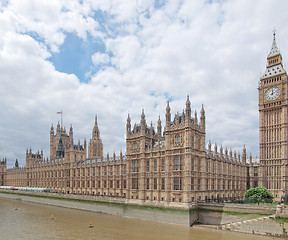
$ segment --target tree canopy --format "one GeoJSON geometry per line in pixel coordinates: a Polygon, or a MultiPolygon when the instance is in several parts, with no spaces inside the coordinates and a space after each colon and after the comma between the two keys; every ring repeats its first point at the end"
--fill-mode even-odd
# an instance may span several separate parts
{"type": "Polygon", "coordinates": [[[258,206],[260,202],[272,202],[274,198],[273,194],[268,191],[265,187],[255,187],[257,188],[252,188],[246,191],[246,192],[244,195],[244,199],[249,201],[252,202],[258,203],[258,206]]]}

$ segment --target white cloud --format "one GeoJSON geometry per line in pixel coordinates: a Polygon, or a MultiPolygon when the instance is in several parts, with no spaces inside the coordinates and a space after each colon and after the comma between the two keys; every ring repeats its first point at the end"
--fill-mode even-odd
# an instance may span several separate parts
{"type": "Polygon", "coordinates": [[[96,53],[92,55],[92,61],[94,65],[102,64],[106,64],[109,63],[109,56],[106,54],[98,53],[96,53]]]}

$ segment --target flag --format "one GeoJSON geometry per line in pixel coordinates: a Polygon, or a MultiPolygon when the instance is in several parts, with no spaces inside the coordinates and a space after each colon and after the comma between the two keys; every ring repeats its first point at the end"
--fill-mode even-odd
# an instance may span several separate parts
{"type": "Polygon", "coordinates": [[[62,114],[62,110],[61,112],[57,112],[57,114],[62,114]]]}

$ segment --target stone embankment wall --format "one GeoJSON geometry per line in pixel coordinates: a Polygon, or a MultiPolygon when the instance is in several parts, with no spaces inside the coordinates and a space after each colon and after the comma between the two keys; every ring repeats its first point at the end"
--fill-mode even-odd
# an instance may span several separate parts
{"type": "Polygon", "coordinates": [[[181,225],[190,226],[197,221],[198,215],[196,209],[196,205],[189,210],[183,209],[178,209],[147,206],[142,206],[127,204],[125,203],[125,199],[117,199],[109,198],[101,199],[97,198],[97,202],[92,196],[63,195],[55,194],[51,195],[51,194],[43,196],[42,194],[32,194],[35,196],[27,196],[31,194],[11,194],[0,192],[0,197],[12,199],[17,200],[22,200],[37,203],[70,208],[75,209],[118,215],[125,217],[137,218],[138,219],[151,220],[166,223],[180,224],[181,225]]]}
{"type": "MultiPolygon", "coordinates": [[[[140,219],[158,221],[158,222],[178,224],[187,226],[191,226],[195,223],[218,226],[220,228],[233,231],[232,228],[238,231],[237,225],[241,225],[240,232],[243,230],[244,225],[238,224],[240,223],[261,217],[274,214],[277,209],[274,207],[246,205],[232,204],[200,203],[192,205],[189,205],[189,209],[176,207],[166,207],[160,206],[153,202],[149,205],[137,205],[130,202],[129,203],[123,198],[116,198],[100,197],[80,195],[70,195],[49,193],[45,194],[41,193],[25,193],[0,191],[0,197],[26,201],[57,206],[89,211],[98,212],[140,219]],[[230,226],[224,227],[228,224],[234,224],[230,226]]],[[[246,230],[251,234],[251,229],[246,230]]]]}
{"type": "Polygon", "coordinates": [[[270,215],[275,214],[276,208],[275,206],[267,206],[259,205],[261,206],[249,205],[239,204],[223,203],[219,204],[215,203],[198,203],[198,217],[199,223],[210,225],[220,225],[224,224],[237,222],[251,219],[258,218],[264,215],[270,215]]]}

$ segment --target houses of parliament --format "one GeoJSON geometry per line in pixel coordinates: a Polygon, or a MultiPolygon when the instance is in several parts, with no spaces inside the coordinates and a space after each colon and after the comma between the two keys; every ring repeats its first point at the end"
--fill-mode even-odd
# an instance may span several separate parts
{"type": "Polygon", "coordinates": [[[19,167],[17,160],[14,168],[7,168],[6,158],[0,162],[0,185],[48,188],[57,193],[90,195],[117,198],[125,198],[127,203],[167,206],[185,206],[198,201],[228,201],[242,198],[247,189],[258,186],[265,186],[278,200],[288,189],[288,92],[287,74],[283,67],[281,54],[277,46],[274,32],[272,47],[267,59],[266,71],[259,82],[260,158],[258,162],[253,162],[251,155],[247,156],[245,145],[241,154],[221,146],[213,145],[209,142],[206,150],[206,123],[205,110],[203,106],[199,113],[192,111],[188,95],[182,114],[177,113],[173,116],[168,102],[166,108],[165,121],[158,119],[157,126],[147,124],[143,109],[140,122],[133,125],[128,113],[126,128],[126,153],[103,156],[103,146],[96,116],[89,144],[84,140],[84,144],[74,144],[72,125],[67,133],[66,129],[58,123],[55,129],[52,124],[50,131],[50,159],[44,159],[42,151],[33,153],[31,149],[26,151],[26,167],[19,167]]]}

